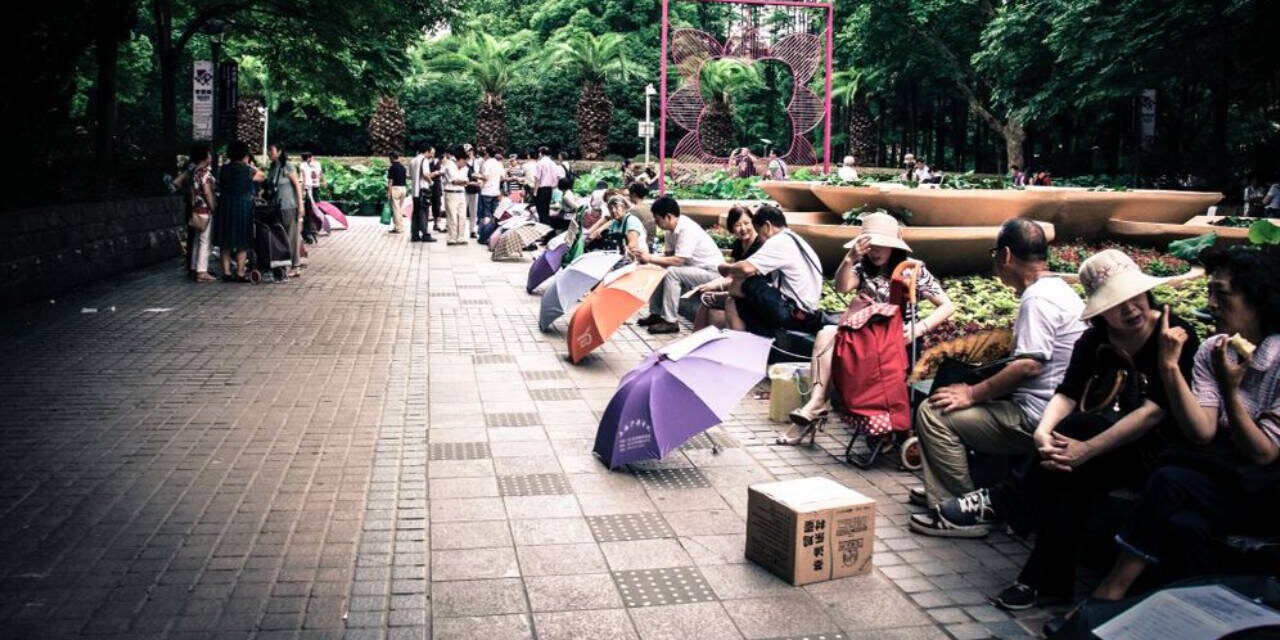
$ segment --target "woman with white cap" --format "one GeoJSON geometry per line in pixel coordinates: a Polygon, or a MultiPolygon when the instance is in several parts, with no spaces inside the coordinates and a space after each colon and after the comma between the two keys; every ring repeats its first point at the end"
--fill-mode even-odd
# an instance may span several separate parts
{"type": "MultiPolygon", "coordinates": [[[[901,238],[901,229],[896,219],[888,214],[876,212],[862,215],[862,233],[846,246],[849,250],[837,269],[834,280],[835,289],[841,293],[855,292],[858,297],[881,303],[889,301],[891,274],[906,259],[912,250],[901,238]]],[[[809,402],[789,414],[794,426],[786,436],[777,438],[777,444],[795,445],[810,435],[818,420],[827,414],[827,396],[833,361],[833,346],[838,327],[831,325],[820,330],[816,338],[811,366],[813,385],[809,402]]],[[[917,276],[917,293],[935,305],[935,310],[925,318],[904,317],[904,339],[908,341],[923,336],[947,320],[955,309],[938,280],[922,265],[917,276]]]]}
{"type": "Polygon", "coordinates": [[[1125,253],[1110,248],[1086,259],[1078,272],[1087,297],[1081,318],[1092,323],[1075,344],[1067,371],[1043,413],[1033,436],[1039,458],[1020,483],[1006,483],[966,494],[939,504],[933,517],[948,524],[945,528],[960,537],[971,531],[987,531],[986,523],[1002,514],[1010,517],[1021,503],[1034,515],[1035,544],[1016,582],[995,597],[995,603],[1004,609],[1019,610],[1070,598],[1074,589],[1076,549],[1093,499],[1119,487],[1141,487],[1156,466],[1157,456],[1171,444],[1186,441],[1168,407],[1170,400],[1160,370],[1161,325],[1184,330],[1192,347],[1184,350],[1177,364],[1183,376],[1190,376],[1197,342],[1193,327],[1170,312],[1166,319],[1150,292],[1164,280],[1144,274],[1125,253]]]}

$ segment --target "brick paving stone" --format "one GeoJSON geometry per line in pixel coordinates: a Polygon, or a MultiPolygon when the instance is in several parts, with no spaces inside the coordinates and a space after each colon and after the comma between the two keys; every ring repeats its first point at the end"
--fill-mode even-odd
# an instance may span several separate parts
{"type": "Polygon", "coordinates": [[[1027,553],[1026,543],[998,532],[979,542],[921,538],[906,531],[906,489],[920,480],[886,463],[863,471],[842,462],[844,429],[822,434],[816,447],[777,447],[764,398],[748,396],[724,422],[660,460],[607,471],[591,453],[597,423],[621,376],[652,350],[679,337],[653,337],[629,324],[579,366],[566,363],[563,333],[537,331],[538,298],[522,292],[527,263],[491,263],[483,248],[412,245],[365,218],[320,242],[302,278],[278,286],[191,285],[169,264],[125,274],[41,304],[0,312],[0,632],[3,637],[212,638],[662,638],[807,637],[902,638],[1026,636],[1051,612],[1037,609],[1015,620],[988,606],[988,596],[1010,582],[1027,553]],[[827,475],[878,500],[876,574],[795,589],[742,557],[747,485],[807,475],[827,475]],[[684,572],[711,601],[638,607],[626,604],[616,578],[646,571],[684,572]]]}

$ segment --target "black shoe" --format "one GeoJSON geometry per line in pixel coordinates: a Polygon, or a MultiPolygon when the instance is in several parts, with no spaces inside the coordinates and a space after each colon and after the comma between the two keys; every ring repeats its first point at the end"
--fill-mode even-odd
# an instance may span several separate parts
{"type": "Polygon", "coordinates": [[[423,240],[419,238],[411,238],[410,241],[411,243],[422,242],[423,240]]]}
{"type": "Polygon", "coordinates": [[[1036,606],[1038,602],[1038,594],[1036,589],[1024,584],[1016,582],[1002,591],[992,601],[995,606],[1008,611],[1017,611],[1029,609],[1036,606]]]}
{"type": "Polygon", "coordinates": [[[914,505],[928,508],[928,501],[927,494],[923,486],[916,485],[909,488],[908,497],[908,503],[914,505]]]}
{"type": "Polygon", "coordinates": [[[663,322],[662,316],[652,314],[635,322],[638,326],[644,327],[663,322]]]}
{"type": "Polygon", "coordinates": [[[988,490],[984,488],[976,490],[940,503],[937,507],[938,515],[952,525],[963,527],[979,525],[986,525],[997,518],[988,490]]]}
{"type": "Polygon", "coordinates": [[[474,233],[474,232],[470,234],[470,238],[473,239],[477,239],[478,237],[477,233],[474,233]]]}
{"type": "Polygon", "coordinates": [[[429,235],[421,241],[429,243],[434,243],[438,240],[432,236],[429,235]]]}
{"type": "Polygon", "coordinates": [[[674,322],[667,322],[661,320],[648,326],[648,332],[651,334],[672,334],[679,333],[679,325],[674,322]]]}

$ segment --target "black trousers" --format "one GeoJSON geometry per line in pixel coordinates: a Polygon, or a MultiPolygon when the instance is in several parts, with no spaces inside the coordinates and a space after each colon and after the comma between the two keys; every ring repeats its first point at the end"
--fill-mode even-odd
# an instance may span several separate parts
{"type": "MultiPolygon", "coordinates": [[[[1091,506],[1099,497],[1116,488],[1143,485],[1149,472],[1152,456],[1142,454],[1153,443],[1147,438],[1159,438],[1153,431],[1142,438],[1103,454],[1068,472],[1049,471],[1035,463],[1028,470],[1022,490],[1029,491],[1035,511],[1035,545],[1017,581],[1037,589],[1041,595],[1070,597],[1074,591],[1076,550],[1088,519],[1091,506]]],[[[1109,421],[1093,414],[1076,412],[1064,419],[1054,431],[1077,440],[1086,440],[1110,427],[1109,421]]]]}
{"type": "Polygon", "coordinates": [[[538,187],[534,199],[534,203],[540,223],[551,225],[552,221],[550,214],[551,201],[553,192],[553,187],[538,187]]]}
{"type": "Polygon", "coordinates": [[[417,195],[413,200],[413,210],[411,219],[410,240],[423,239],[431,237],[431,228],[430,207],[431,199],[429,193],[417,195]]]}

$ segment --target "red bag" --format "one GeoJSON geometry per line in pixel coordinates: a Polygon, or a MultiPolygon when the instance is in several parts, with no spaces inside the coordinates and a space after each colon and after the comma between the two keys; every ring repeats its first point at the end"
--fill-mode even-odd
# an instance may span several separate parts
{"type": "Polygon", "coordinates": [[[908,431],[911,427],[910,407],[906,382],[908,370],[901,312],[896,304],[872,303],[846,312],[840,321],[834,345],[831,387],[834,394],[832,402],[840,411],[848,416],[851,426],[864,428],[869,435],[878,436],[893,431],[908,431]]]}

